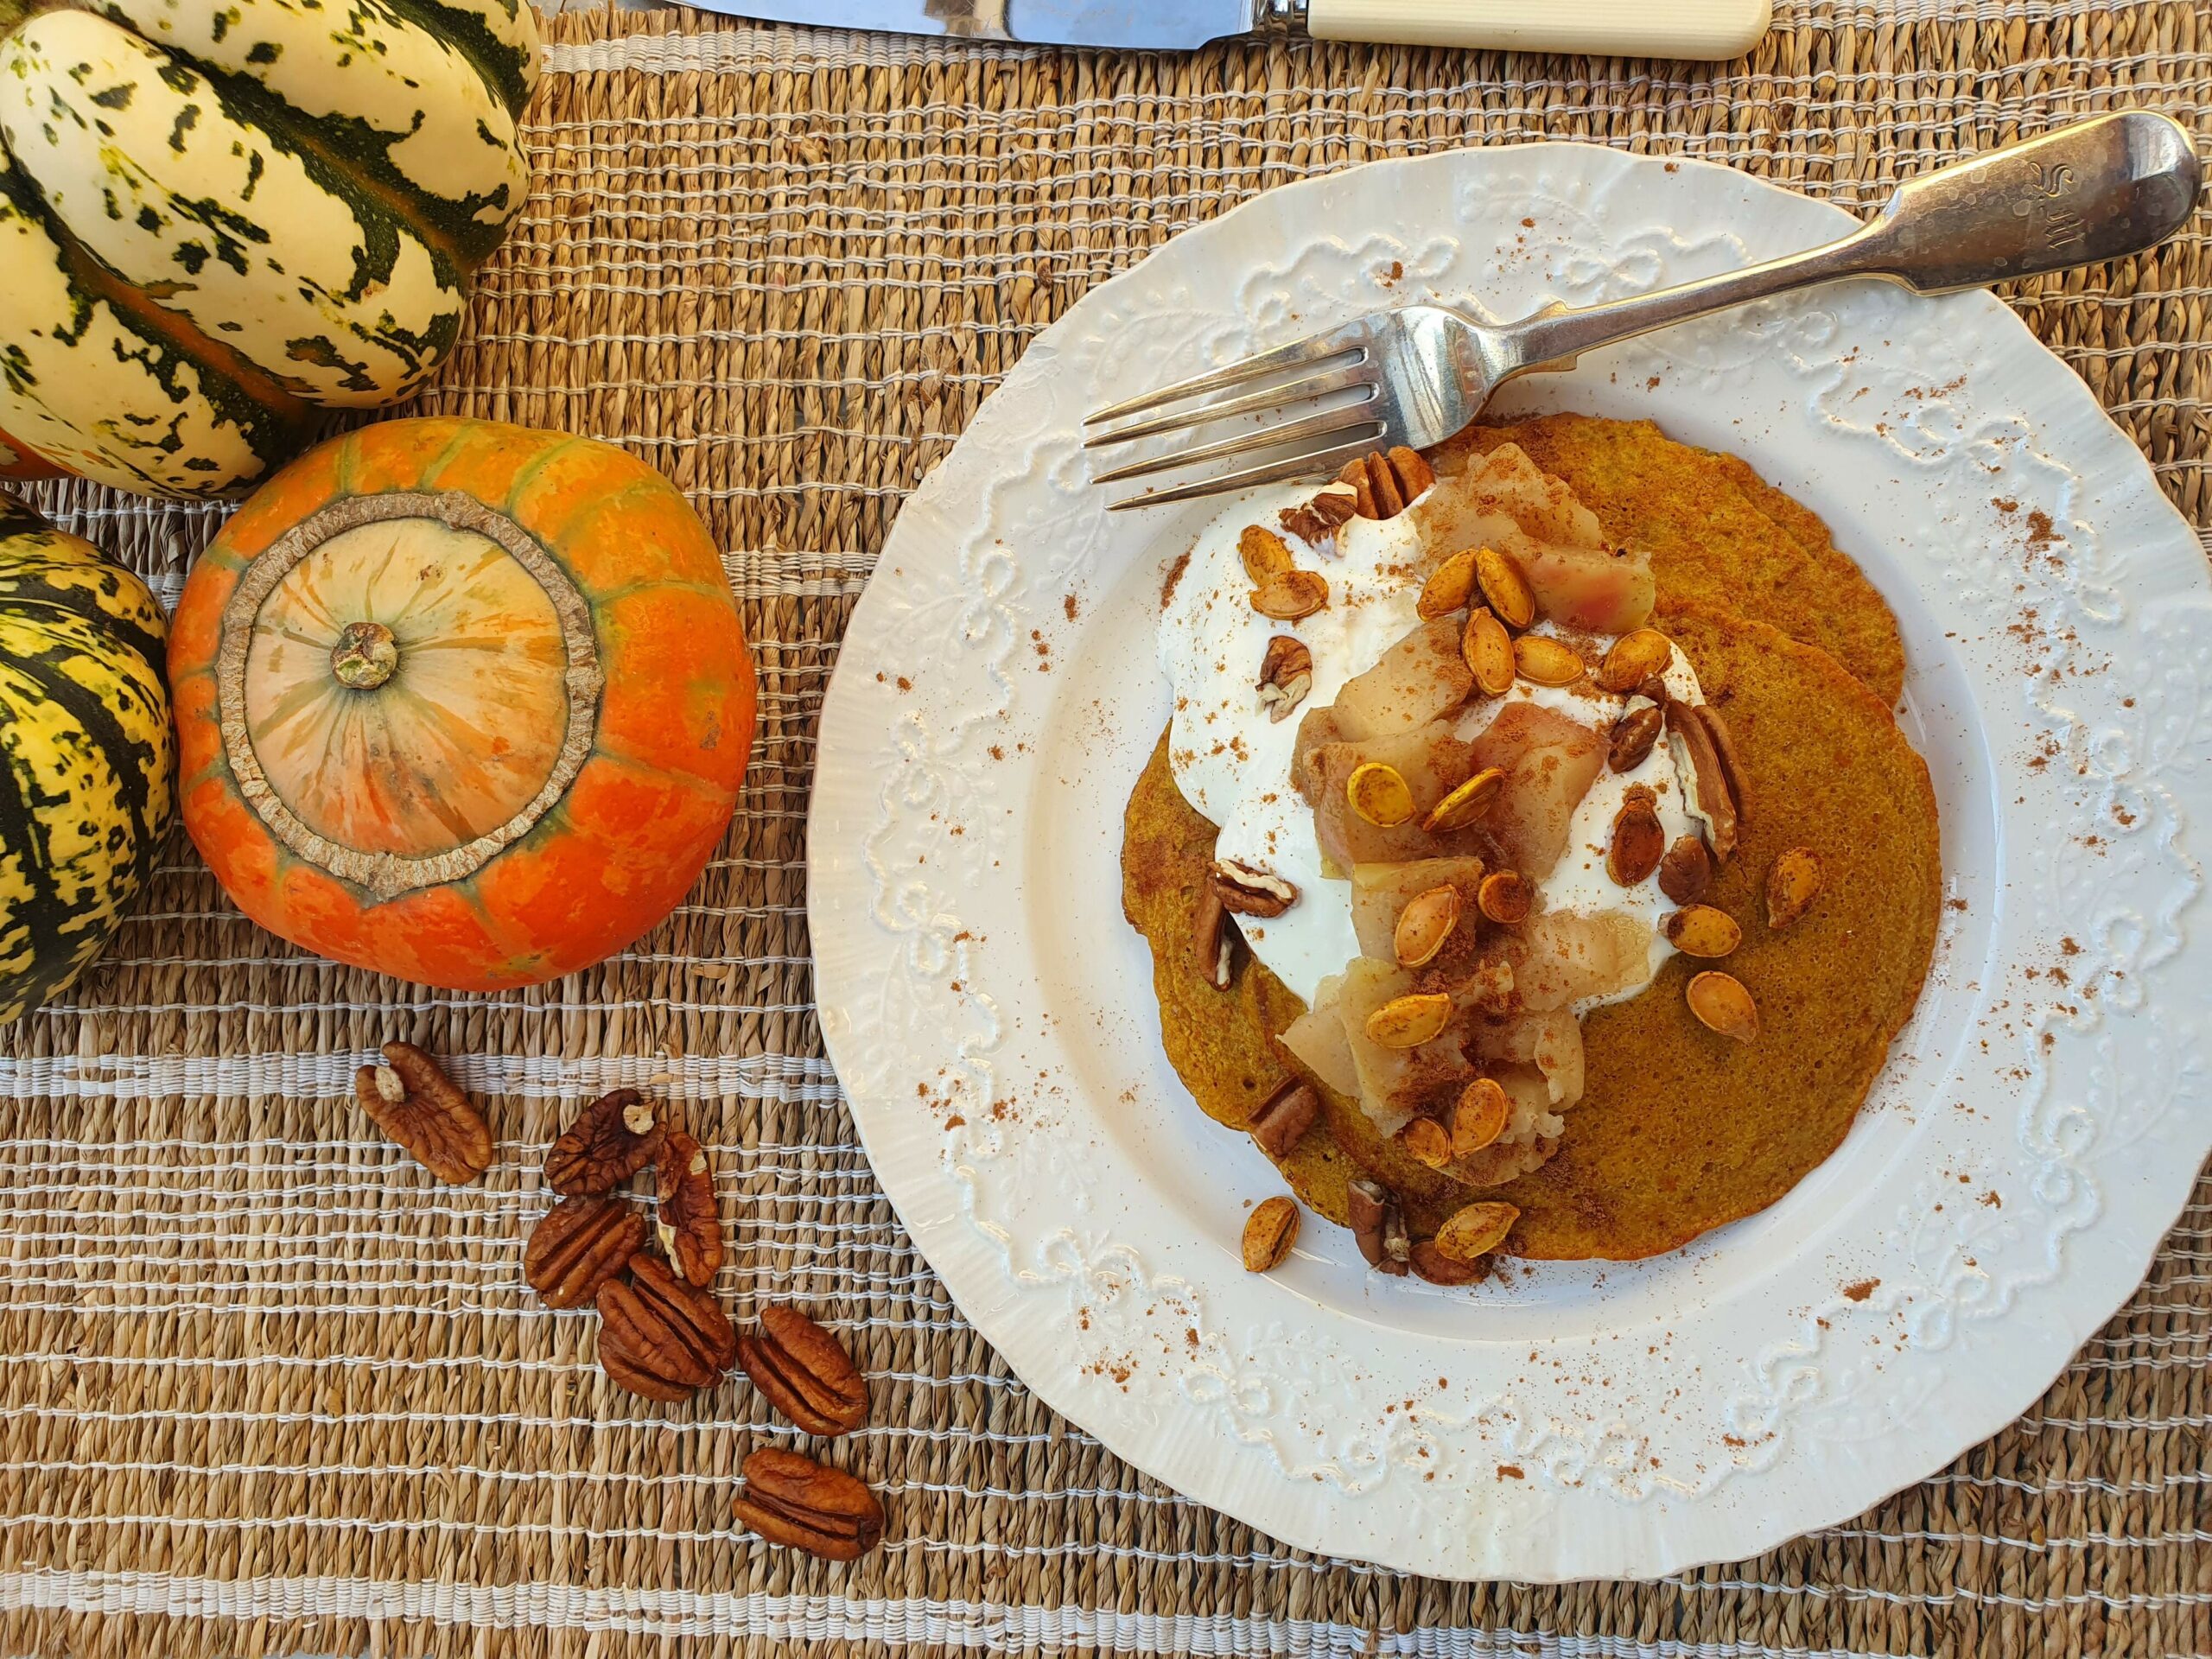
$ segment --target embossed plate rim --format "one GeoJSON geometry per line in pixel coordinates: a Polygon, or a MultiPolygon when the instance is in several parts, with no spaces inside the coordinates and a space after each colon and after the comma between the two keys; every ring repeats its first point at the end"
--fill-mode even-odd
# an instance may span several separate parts
{"type": "MultiPolygon", "coordinates": [[[[1999,804],[1996,971],[2027,967],[2079,878],[2059,864],[2050,895],[2012,895],[2005,877],[2072,844],[2064,833],[2126,812],[2109,856],[2124,898],[2077,963],[2075,1007],[2030,1023],[2011,1100],[1982,1061],[1961,1094],[2003,1118],[1907,1128],[1912,1144],[2018,1184],[2011,1208],[1926,1228],[1921,1194],[1864,1198],[1834,1256],[1778,1267],[1756,1295],[1684,1304],[1681,1351],[1736,1380],[1700,1388],[1672,1429],[1643,1395],[1616,1421],[1536,1382],[1497,1382],[1483,1345],[1341,1319],[1196,1240],[1160,1236],[1164,1211],[1109,1140],[1084,1128],[1109,1103],[1075,1096],[993,1113],[995,1082],[1082,1058],[1039,997],[1026,814],[1050,797],[1036,738],[1065,717],[1039,658],[1103,624],[1055,616],[1062,588],[1089,600],[1159,552],[1141,515],[1104,522],[1072,448],[1080,411],[1162,378],[1161,360],[1221,356],[1479,269],[1503,292],[1589,297],[1809,243],[1847,215],[1713,164],[1548,143],[1388,161],[1276,189],[1190,232],[1088,296],[1040,337],[904,509],[854,615],[824,705],[810,834],[809,908],[825,1040],[885,1192],[964,1313],[1038,1394],[1146,1471],[1294,1545],[1452,1577],[1647,1577],[1748,1554],[1856,1513],[2011,1421],[2139,1281],[2212,1141],[2203,1106],[2205,997],[2171,972],[2202,874],[2183,837],[2212,793],[2190,746],[2204,706],[2184,626],[2212,613],[2196,540],[2082,385],[1994,298],[1832,290],[1586,362],[1566,403],[1628,397],[1593,377],[1631,365],[1770,423],[1730,443],[1795,493],[1838,471],[1859,492],[1892,489],[1902,580],[1960,625],[2012,616],[2027,601],[1997,593],[1993,488],[2053,507],[2057,541],[2023,542],[2021,578],[2069,632],[2048,659],[2079,669],[2103,629],[2134,654],[2044,689],[1981,637],[1956,647],[1978,708],[2011,698],[2080,766],[2031,769],[2019,731],[1982,732],[2013,806],[1999,804]],[[1360,1421],[1440,1368],[1481,1374],[1371,1431],[1360,1421]],[[1191,1351],[1130,1366],[1113,1357],[1176,1326],[1191,1351]],[[2154,1113],[2128,1088],[2153,1061],[2174,1067],[2154,1113]],[[1970,357],[1976,384],[1961,392],[1923,372],[1970,357]],[[1716,1471],[1681,1454],[1733,1422],[1716,1471]],[[1834,1275],[1842,1260],[1871,1263],[1847,1296],[1834,1275]],[[2137,1149],[2123,1179],[2090,1160],[2137,1149]],[[1866,1359],[1893,1323],[1899,1360],[1866,1359]]],[[[1998,990],[1974,985],[1967,1014],[1990,1009],[1998,990]]],[[[1612,1377],[1649,1385],[1617,1357],[1612,1377]]]]}

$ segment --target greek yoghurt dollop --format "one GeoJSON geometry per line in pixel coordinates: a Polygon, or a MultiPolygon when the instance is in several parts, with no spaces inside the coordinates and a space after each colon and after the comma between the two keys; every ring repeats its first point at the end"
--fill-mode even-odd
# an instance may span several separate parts
{"type": "MultiPolygon", "coordinates": [[[[1325,486],[1295,485],[1258,490],[1239,498],[1202,530],[1166,599],[1159,634],[1160,658],[1173,690],[1170,764],[1185,798],[1219,828],[1216,857],[1268,871],[1297,886],[1300,899],[1273,919],[1239,918],[1253,954],[1311,1007],[1321,982],[1360,956],[1348,879],[1325,874],[1310,807],[1291,783],[1294,744],[1303,713],[1333,702],[1341,688],[1420,623],[1415,604],[1425,580],[1448,549],[1425,550],[1413,514],[1347,520],[1330,546],[1314,547],[1284,527],[1281,514],[1307,504],[1325,486]],[[1281,534],[1301,568],[1319,572],[1330,584],[1327,607],[1292,624],[1256,612],[1238,548],[1243,530],[1255,524],[1281,534]],[[1262,703],[1257,687],[1269,639],[1280,632],[1302,640],[1313,656],[1313,683],[1303,703],[1278,721],[1262,703]]],[[[1675,743],[1662,740],[1630,772],[1601,772],[1573,813],[1567,847],[1556,867],[1536,885],[1540,909],[1575,913],[1625,912],[1651,941],[1643,980],[1575,1005],[1575,1014],[1641,992],[1674,950],[1658,925],[1671,906],[1651,879],[1624,888],[1605,868],[1611,825],[1631,785],[1650,788],[1667,840],[1703,830],[1675,743]]],[[[1461,717],[1460,735],[1476,737],[1510,701],[1532,700],[1605,734],[1632,702],[1589,683],[1554,689],[1517,679],[1505,696],[1472,700],[1461,717]]],[[[1663,673],[1670,697],[1694,703],[1703,700],[1694,671],[1677,649],[1663,673]]],[[[1531,632],[1557,633],[1541,620],[1531,632]]]]}

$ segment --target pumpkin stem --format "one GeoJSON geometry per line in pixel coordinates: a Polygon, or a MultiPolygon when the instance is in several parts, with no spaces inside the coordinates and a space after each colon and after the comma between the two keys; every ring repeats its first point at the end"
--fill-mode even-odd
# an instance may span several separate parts
{"type": "Polygon", "coordinates": [[[355,690],[373,690],[385,684],[397,670],[399,652],[388,626],[370,620],[346,624],[330,653],[333,672],[340,683],[355,690]]]}

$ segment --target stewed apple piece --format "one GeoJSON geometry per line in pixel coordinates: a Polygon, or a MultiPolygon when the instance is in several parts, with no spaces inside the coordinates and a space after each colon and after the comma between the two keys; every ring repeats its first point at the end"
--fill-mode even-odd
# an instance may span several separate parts
{"type": "Polygon", "coordinates": [[[1294,737],[1290,779],[1295,791],[1311,804],[1319,800],[1319,779],[1313,763],[1318,751],[1325,746],[1345,741],[1338,723],[1334,703],[1310,708],[1301,718],[1294,737]]]}
{"type": "Polygon", "coordinates": [[[1505,1019],[1475,1021],[1469,1050],[1479,1058],[1534,1065],[1546,1082],[1549,1105],[1561,1110],[1579,1102],[1584,1089],[1584,1055],[1580,1022],[1570,1010],[1561,1007],[1539,1012],[1525,1012],[1505,1019]]]}
{"type": "Polygon", "coordinates": [[[1622,634],[1643,627],[1650,619],[1656,602],[1656,583],[1646,557],[1626,548],[1576,548],[1533,543],[1516,550],[1541,614],[1564,627],[1600,634],[1622,634]]]}
{"type": "Polygon", "coordinates": [[[1497,948],[1513,969],[1516,988],[1523,1007],[1538,1013],[1566,1008],[1589,997],[1607,997],[1642,984],[1649,973],[1650,936],[1648,928],[1625,912],[1607,910],[1589,914],[1542,911],[1516,929],[1500,934],[1497,948]]]}
{"type": "Polygon", "coordinates": [[[1487,1069],[1505,1090],[1512,1109],[1501,1144],[1530,1141],[1557,1136],[1566,1126],[1551,1104],[1548,1083],[1532,1064],[1494,1064],[1487,1069]]]}
{"type": "Polygon", "coordinates": [[[1337,738],[1354,741],[1409,732],[1449,713],[1468,696],[1474,682],[1459,647],[1459,624],[1448,615],[1421,623],[1384,652],[1374,665],[1342,685],[1332,705],[1337,738]]]}
{"type": "Polygon", "coordinates": [[[1539,613],[1566,626],[1602,633],[1624,633],[1646,623],[1656,594],[1648,558],[1639,551],[1608,547],[1597,518],[1574,499],[1562,481],[1541,472],[1518,446],[1508,444],[1454,476],[1441,478],[1411,512],[1427,547],[1489,546],[1512,559],[1535,593],[1539,613]]]}
{"type": "Polygon", "coordinates": [[[1409,512],[1425,545],[1433,549],[1491,545],[1508,530],[1517,530],[1542,543],[1588,548],[1603,544],[1603,531],[1595,515],[1576,499],[1563,480],[1542,472],[1517,444],[1505,444],[1452,475],[1442,478],[1409,512]]]}
{"type": "Polygon", "coordinates": [[[1325,977],[1317,988],[1314,1003],[1282,1032],[1280,1039],[1285,1048],[1315,1077],[1338,1094],[1357,1098],[1360,1092],[1360,1080],[1338,1003],[1342,976],[1325,977]]]}
{"type": "Polygon", "coordinates": [[[1502,863],[1537,881],[1548,874],[1564,851],[1573,812],[1605,765],[1603,734],[1559,711],[1529,702],[1509,702],[1472,743],[1468,754],[1469,772],[1497,766],[1507,774],[1500,797],[1484,821],[1502,863]]]}

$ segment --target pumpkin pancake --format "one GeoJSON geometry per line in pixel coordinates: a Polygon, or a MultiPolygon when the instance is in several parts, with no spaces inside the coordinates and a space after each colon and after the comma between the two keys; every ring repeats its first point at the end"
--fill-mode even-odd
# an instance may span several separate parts
{"type": "Polygon", "coordinates": [[[1470,427],[1433,453],[1440,473],[1457,472],[1471,454],[1484,454],[1507,442],[1518,444],[1541,469],[1561,479],[1597,518],[1609,539],[1647,550],[1662,600],[1722,607],[1769,622],[1793,638],[1820,646],[1893,707],[1901,692],[1904,658],[1896,619],[1852,559],[1836,549],[1819,517],[1758,477],[1741,459],[1678,443],[1649,421],[1623,422],[1564,413],[1511,425],[1470,427]]]}
{"type": "Polygon", "coordinates": [[[1672,957],[1650,987],[1633,1000],[1593,1011],[1585,1020],[1586,1091],[1552,1161],[1497,1193],[1522,1211],[1508,1249],[1526,1257],[1630,1259],[1662,1252],[1777,1201],[1840,1145],[1919,993],[1932,955],[1942,899],[1938,817],[1929,772],[1878,697],[1822,653],[1763,625],[1713,608],[1664,605],[1659,624],[1692,661],[1709,701],[1724,712],[1740,760],[1745,796],[1740,845],[1704,898],[1740,924],[1744,943],[1719,965],[1672,957]],[[1696,1024],[1683,999],[1688,979],[1704,966],[1719,966],[1749,988],[1758,1007],[1759,1034],[1747,1046],[1726,1039],[1696,1024]],[[1806,846],[1820,856],[1826,880],[1809,912],[1781,932],[1767,926],[1764,884],[1777,855],[1806,846]]]}
{"type": "MultiPolygon", "coordinates": [[[[1759,1008],[1760,1034],[1746,1046],[1698,1025],[1683,1000],[1693,964],[1677,957],[1634,999],[1592,1012],[1583,1022],[1587,1084],[1549,1163],[1483,1196],[1520,1208],[1505,1253],[1533,1257],[1630,1259],[1659,1253],[1775,1202],[1839,1145],[1917,996],[1932,951],[1941,896],[1937,818],[1926,766],[1898,731],[1885,702],[1825,654],[1763,624],[1664,593],[1661,625],[1690,660],[1711,702],[1724,711],[1740,760],[1745,796],[1741,845],[1705,898],[1742,925],[1744,942],[1722,966],[1748,987],[1759,1008]],[[1820,855],[1827,880],[1808,914],[1781,933],[1766,924],[1763,884],[1777,855],[1801,845],[1820,855]]],[[[1167,1056],[1208,1114],[1236,1128],[1292,1072],[1274,1040],[1303,1006],[1264,966],[1241,951],[1229,993],[1212,989],[1194,943],[1192,919],[1211,857],[1215,830],[1177,791],[1163,739],[1128,804],[1122,862],[1126,913],[1151,944],[1167,1056]]],[[[1325,1113],[1282,1166],[1294,1190],[1319,1213],[1344,1224],[1346,1181],[1370,1173],[1400,1197],[1415,1236],[1425,1236],[1470,1194],[1382,1141],[1356,1102],[1324,1089],[1325,1113]]]]}

